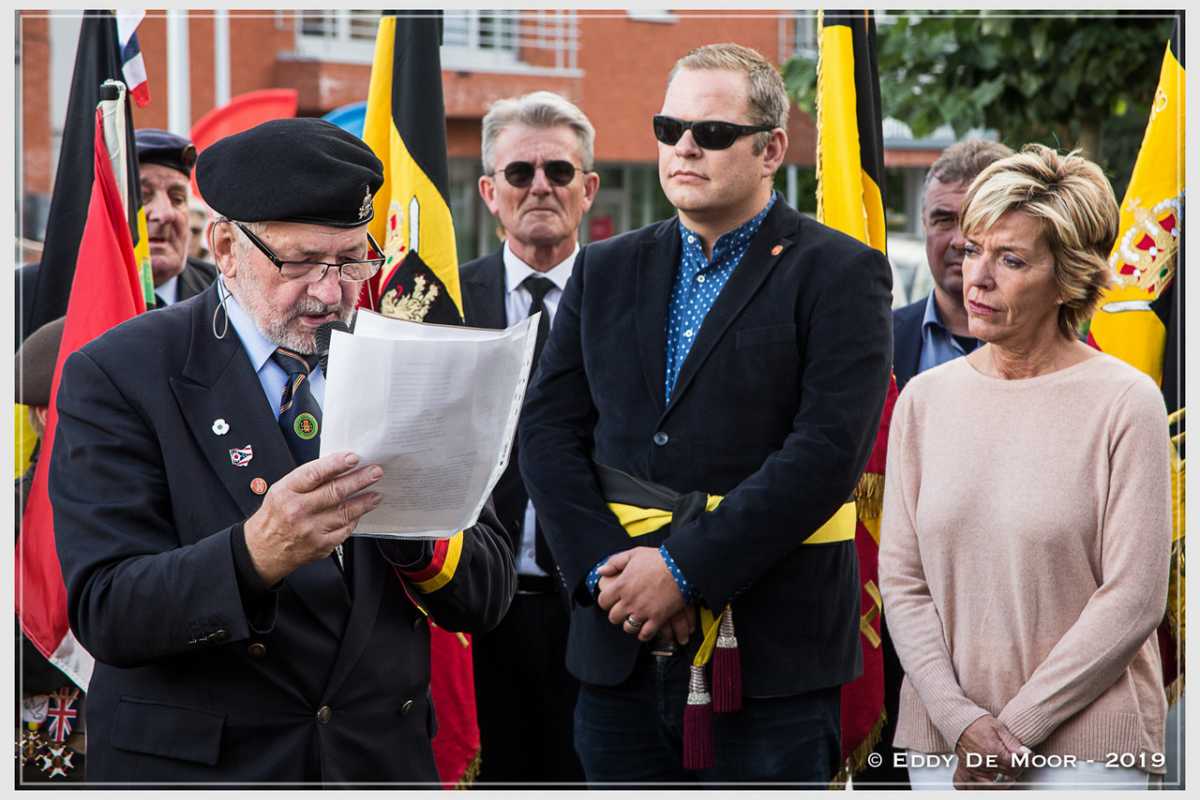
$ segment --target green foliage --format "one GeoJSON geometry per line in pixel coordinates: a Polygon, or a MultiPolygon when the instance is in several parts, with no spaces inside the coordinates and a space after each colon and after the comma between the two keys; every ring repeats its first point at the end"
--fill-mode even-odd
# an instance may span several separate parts
{"type": "MultiPolygon", "coordinates": [[[[1029,142],[1039,142],[1062,149],[1081,147],[1106,170],[1120,196],[1132,167],[1158,79],[1163,54],[1175,20],[1164,12],[1030,15],[1012,11],[932,12],[897,12],[878,18],[878,56],[884,113],[906,123],[917,137],[927,136],[942,125],[950,125],[960,139],[968,130],[982,128],[997,131],[1004,142],[1015,148],[1029,142]]],[[[789,88],[802,110],[812,110],[815,97],[815,63],[795,58],[783,68],[789,88]]]]}

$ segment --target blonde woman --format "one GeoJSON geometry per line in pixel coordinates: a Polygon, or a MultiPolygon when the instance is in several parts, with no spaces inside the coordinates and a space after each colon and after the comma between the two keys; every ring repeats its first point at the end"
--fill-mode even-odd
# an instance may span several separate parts
{"type": "Polygon", "coordinates": [[[1091,314],[1108,279],[1106,258],[1117,232],[1118,209],[1109,184],[1095,163],[1033,144],[984,170],[973,183],[963,204],[964,294],[971,334],[985,343],[971,354],[914,377],[899,400],[891,429],[880,561],[881,586],[890,630],[905,670],[895,747],[937,757],[909,770],[913,788],[972,788],[1002,784],[1048,787],[1145,788],[1150,775],[1162,774],[1165,703],[1155,629],[1165,609],[1170,531],[1168,431],[1161,394],[1151,378],[1079,342],[1075,331],[1091,314]]]}

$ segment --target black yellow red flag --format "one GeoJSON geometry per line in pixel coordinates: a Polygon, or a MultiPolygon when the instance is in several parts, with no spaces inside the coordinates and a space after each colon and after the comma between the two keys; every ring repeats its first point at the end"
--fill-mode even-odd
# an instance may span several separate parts
{"type": "Polygon", "coordinates": [[[1185,422],[1183,322],[1185,155],[1186,130],[1185,73],[1183,54],[1183,13],[1176,18],[1176,30],[1165,51],[1147,127],[1120,210],[1120,229],[1109,261],[1113,282],[1102,298],[1088,330],[1088,343],[1140,369],[1160,384],[1172,427],[1173,456],[1172,473],[1173,526],[1171,570],[1166,619],[1158,632],[1168,696],[1174,701],[1183,687],[1184,618],[1185,422]]]}
{"type": "Polygon", "coordinates": [[[869,11],[830,11],[821,13],[817,86],[817,195],[819,220],[886,253],[886,228],[884,216],[882,118],[873,13],[869,11]]]}
{"type": "MultiPolygon", "coordinates": [[[[376,195],[371,233],[385,250],[386,263],[360,303],[391,317],[423,322],[462,325],[462,308],[455,238],[448,200],[448,175],[445,118],[439,50],[442,22],[440,11],[399,14],[384,13],[379,24],[362,137],[384,164],[384,183],[376,195]]],[[[442,783],[449,788],[471,784],[481,760],[470,638],[431,625],[431,690],[440,725],[432,747],[442,783]]]]}
{"type": "MultiPolygon", "coordinates": [[[[819,220],[886,254],[886,227],[884,215],[882,121],[873,14],[869,11],[832,11],[819,14],[819,55],[817,77],[817,211],[819,220]]],[[[842,768],[834,782],[840,783],[863,767],[878,740],[884,723],[884,665],[882,647],[882,602],[878,584],[878,556],[883,477],[890,419],[898,390],[892,377],[872,454],[855,492],[858,519],[855,540],[862,585],[860,599],[860,632],[864,669],[862,676],[842,688],[841,709],[842,768]]]]}
{"type": "Polygon", "coordinates": [[[401,16],[387,12],[381,17],[370,81],[363,137],[384,164],[385,181],[375,198],[375,216],[370,228],[375,239],[383,244],[387,261],[370,288],[369,305],[385,315],[409,320],[443,323],[462,322],[462,308],[455,238],[449,205],[445,115],[439,51],[442,25],[441,12],[417,12],[401,16]]]}

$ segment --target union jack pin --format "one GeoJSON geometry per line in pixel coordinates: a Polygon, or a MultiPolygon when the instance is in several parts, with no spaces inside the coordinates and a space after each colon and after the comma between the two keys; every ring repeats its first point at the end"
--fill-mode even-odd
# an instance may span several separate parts
{"type": "Polygon", "coordinates": [[[247,467],[253,457],[252,445],[248,444],[240,448],[233,448],[229,450],[229,454],[232,464],[237,467],[247,467]]]}
{"type": "Polygon", "coordinates": [[[55,742],[62,743],[66,741],[71,732],[74,720],[79,712],[73,707],[78,697],[78,690],[70,691],[63,689],[50,695],[50,706],[47,713],[49,722],[48,727],[48,733],[55,742]]]}

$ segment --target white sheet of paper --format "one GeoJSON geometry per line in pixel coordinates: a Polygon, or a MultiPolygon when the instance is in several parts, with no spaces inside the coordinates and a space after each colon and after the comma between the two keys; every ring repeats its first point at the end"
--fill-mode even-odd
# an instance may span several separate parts
{"type": "Polygon", "coordinates": [[[381,464],[385,476],[371,489],[384,495],[380,506],[362,517],[353,535],[411,538],[445,538],[476,523],[481,510],[507,464],[529,376],[538,322],[534,316],[503,331],[404,322],[359,310],[354,335],[336,331],[331,338],[322,418],[321,455],[347,449],[358,453],[365,464],[381,464]]]}

